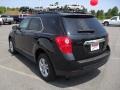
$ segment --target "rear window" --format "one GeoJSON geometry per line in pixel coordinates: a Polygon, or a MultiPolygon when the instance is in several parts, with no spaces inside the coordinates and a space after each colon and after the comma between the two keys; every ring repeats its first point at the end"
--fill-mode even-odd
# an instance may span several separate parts
{"type": "Polygon", "coordinates": [[[104,30],[104,29],[97,19],[93,17],[87,17],[89,18],[83,17],[81,18],[79,17],[80,18],[76,17],[78,18],[72,17],[63,17],[64,26],[67,31],[67,33],[72,34],[79,34],[78,31],[90,31],[88,30],[92,31],[91,30],[93,31],[98,30],[102,30],[100,31],[104,30]]]}

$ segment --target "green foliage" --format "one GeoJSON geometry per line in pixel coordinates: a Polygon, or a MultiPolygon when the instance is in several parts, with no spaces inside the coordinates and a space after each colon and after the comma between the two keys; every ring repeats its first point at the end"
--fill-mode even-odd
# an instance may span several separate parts
{"type": "MultiPolygon", "coordinates": [[[[105,12],[103,11],[105,10],[97,10],[99,11],[92,10],[90,11],[92,15],[96,16],[98,19],[102,20],[106,18],[107,18],[107,19],[112,17],[115,16],[119,15],[120,17],[120,13],[118,7],[113,7],[111,10],[111,8],[107,10],[109,11],[105,12]]],[[[6,13],[8,11],[13,11],[26,12],[31,12],[31,14],[34,10],[28,7],[12,8],[8,7],[2,7],[1,5],[0,10],[0,14],[6,13]]],[[[67,12],[68,11],[70,10],[68,6],[69,5],[65,5],[60,8],[60,9],[67,12]]],[[[54,4],[49,4],[52,5],[58,6],[59,4],[59,2],[55,2],[54,4]]],[[[87,9],[85,8],[84,7],[83,11],[87,12],[87,9]]],[[[76,9],[76,11],[77,11],[77,10],[76,9]]]]}
{"type": "Polygon", "coordinates": [[[111,13],[112,9],[109,9],[105,14],[106,18],[108,19],[112,17],[111,13]]]}
{"type": "Polygon", "coordinates": [[[30,8],[28,7],[20,7],[19,11],[21,12],[25,12],[29,11],[30,8]]]}
{"type": "Polygon", "coordinates": [[[0,7],[0,14],[2,14],[6,12],[6,7],[0,7]]]}
{"type": "Polygon", "coordinates": [[[96,14],[96,17],[101,20],[103,20],[105,17],[104,11],[102,10],[98,10],[96,14]]]}
{"type": "Polygon", "coordinates": [[[96,16],[98,19],[102,20],[106,18],[107,19],[108,19],[114,16],[120,15],[120,13],[118,9],[118,7],[113,7],[112,9],[108,9],[108,10],[105,14],[104,10],[98,10],[96,13],[95,10],[92,10],[90,11],[92,15],[96,16]]]}
{"type": "Polygon", "coordinates": [[[114,7],[111,12],[112,17],[113,16],[117,16],[118,15],[118,11],[119,11],[117,7],[114,7]]]}
{"type": "Polygon", "coordinates": [[[96,14],[95,10],[91,10],[91,12],[90,10],[91,14],[95,16],[96,14]]]}

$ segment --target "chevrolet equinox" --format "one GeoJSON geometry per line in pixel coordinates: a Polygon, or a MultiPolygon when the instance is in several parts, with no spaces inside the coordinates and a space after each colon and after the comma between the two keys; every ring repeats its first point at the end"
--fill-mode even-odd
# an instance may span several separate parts
{"type": "Polygon", "coordinates": [[[95,17],[89,14],[75,13],[69,13],[45,12],[47,13],[42,13],[35,15],[27,17],[18,25],[13,26],[11,31],[9,35],[9,50],[13,55],[17,52],[21,53],[29,59],[36,63],[38,67],[41,76],[44,80],[49,81],[54,80],[56,76],[60,75],[65,76],[72,76],[80,74],[83,71],[87,71],[91,70],[96,69],[105,64],[107,61],[110,55],[110,48],[108,44],[109,39],[108,38],[108,34],[101,24],[99,23],[95,17]]]}

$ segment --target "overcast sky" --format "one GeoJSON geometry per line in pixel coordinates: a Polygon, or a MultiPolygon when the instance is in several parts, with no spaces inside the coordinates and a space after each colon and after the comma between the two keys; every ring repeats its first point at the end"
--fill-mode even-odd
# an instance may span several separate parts
{"type": "Polygon", "coordinates": [[[99,2],[97,6],[94,6],[94,7],[90,5],[90,0],[0,0],[0,6],[4,6],[15,7],[25,6],[34,7],[42,6],[45,7],[50,6],[48,5],[56,2],[59,2],[60,5],[71,4],[78,4],[83,5],[89,10],[93,9],[94,10],[102,9],[106,11],[110,8],[114,8],[112,7],[117,6],[119,9],[120,11],[120,0],[99,0],[99,2]]]}

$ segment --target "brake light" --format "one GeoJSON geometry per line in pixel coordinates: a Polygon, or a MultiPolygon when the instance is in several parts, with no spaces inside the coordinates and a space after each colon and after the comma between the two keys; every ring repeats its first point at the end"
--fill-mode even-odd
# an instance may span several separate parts
{"type": "Polygon", "coordinates": [[[72,41],[69,37],[65,36],[59,36],[55,38],[55,40],[59,48],[62,53],[67,54],[72,53],[72,41]]]}

